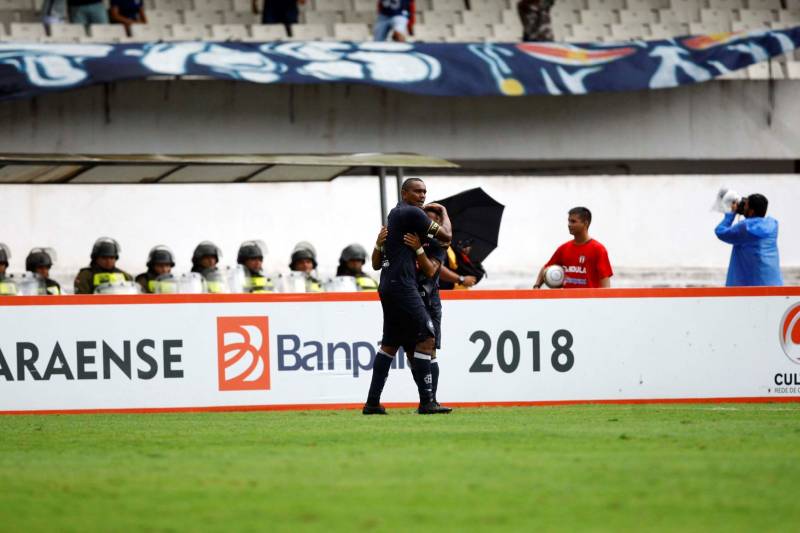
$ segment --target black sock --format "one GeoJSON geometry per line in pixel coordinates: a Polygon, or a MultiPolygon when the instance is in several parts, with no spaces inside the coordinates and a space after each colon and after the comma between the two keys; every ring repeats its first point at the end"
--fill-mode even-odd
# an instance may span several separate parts
{"type": "Polygon", "coordinates": [[[408,364],[412,374],[414,381],[418,388],[419,388],[419,382],[418,367],[415,366],[413,357],[409,359],[408,360],[408,364]]]}
{"type": "Polygon", "coordinates": [[[391,365],[393,361],[393,357],[386,353],[379,350],[375,359],[371,381],[367,399],[367,403],[371,405],[379,405],[381,394],[388,376],[391,365]]]}
{"type": "Polygon", "coordinates": [[[431,362],[432,387],[433,400],[437,402],[436,397],[438,385],[439,373],[439,368],[438,361],[434,358],[431,362]]]}
{"type": "Polygon", "coordinates": [[[415,352],[413,366],[416,373],[416,380],[420,399],[420,403],[424,405],[433,401],[431,366],[431,356],[426,354],[415,352]]]}

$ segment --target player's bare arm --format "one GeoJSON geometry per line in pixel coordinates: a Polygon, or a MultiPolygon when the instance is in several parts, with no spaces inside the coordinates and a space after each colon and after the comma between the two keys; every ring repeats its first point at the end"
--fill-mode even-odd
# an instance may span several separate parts
{"type": "Polygon", "coordinates": [[[544,282],[544,275],[546,267],[547,266],[543,266],[540,270],[535,283],[533,286],[534,289],[538,289],[541,288],[541,287],[544,282]]]}
{"type": "Polygon", "coordinates": [[[610,288],[611,286],[611,281],[610,277],[606,277],[599,280],[599,286],[602,288],[610,288]]]}
{"type": "Polygon", "coordinates": [[[421,241],[416,234],[408,233],[404,235],[404,244],[414,250],[417,256],[417,261],[423,273],[429,278],[433,278],[440,266],[439,262],[435,260],[431,260],[424,252],[421,241]]]}
{"type": "Polygon", "coordinates": [[[476,277],[471,275],[463,276],[460,275],[446,266],[442,265],[440,269],[440,280],[451,283],[458,283],[466,287],[473,287],[478,281],[476,277]]]}
{"type": "Polygon", "coordinates": [[[382,268],[383,252],[383,247],[387,237],[388,233],[388,229],[386,226],[382,226],[377,238],[376,243],[371,255],[371,260],[372,266],[374,270],[379,270],[382,268]]]}
{"type": "Polygon", "coordinates": [[[448,245],[452,240],[452,226],[446,209],[443,205],[436,203],[431,203],[426,205],[427,208],[431,208],[438,212],[438,213],[441,218],[441,223],[432,222],[428,237],[431,238],[436,238],[444,245],[448,245]]]}

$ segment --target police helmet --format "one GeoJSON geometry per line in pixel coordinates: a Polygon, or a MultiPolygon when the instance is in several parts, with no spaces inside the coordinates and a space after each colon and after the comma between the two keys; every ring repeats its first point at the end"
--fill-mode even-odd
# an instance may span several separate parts
{"type": "Polygon", "coordinates": [[[47,248],[32,248],[26,258],[25,265],[26,270],[30,272],[35,272],[35,269],[42,267],[51,268],[55,259],[54,250],[47,248]]]}
{"type": "Polygon", "coordinates": [[[93,246],[91,254],[91,259],[94,260],[99,257],[113,257],[118,259],[121,251],[121,248],[119,244],[115,239],[108,237],[101,237],[96,240],[93,246]]]}
{"type": "Polygon", "coordinates": [[[341,264],[351,260],[358,260],[366,262],[367,254],[366,250],[360,245],[356,243],[349,245],[341,251],[340,260],[341,264]]]}
{"type": "Polygon", "coordinates": [[[220,248],[210,241],[203,241],[198,244],[193,253],[192,260],[193,266],[197,266],[201,258],[208,256],[215,256],[218,263],[223,255],[220,248]]]}
{"type": "Polygon", "coordinates": [[[172,267],[175,267],[174,255],[170,248],[165,245],[158,245],[149,250],[148,259],[146,265],[148,269],[152,269],[155,264],[168,264],[172,267]]]}
{"type": "Polygon", "coordinates": [[[4,243],[0,243],[0,264],[4,264],[8,267],[11,256],[10,250],[8,246],[4,243]]]}
{"type": "Polygon", "coordinates": [[[264,255],[266,255],[266,246],[262,241],[250,240],[242,243],[238,251],[237,260],[237,264],[244,264],[245,260],[258,258],[263,259],[264,255]]]}
{"type": "Polygon", "coordinates": [[[291,254],[290,269],[297,260],[304,259],[310,259],[312,262],[313,268],[317,268],[316,251],[313,245],[306,241],[301,241],[296,244],[291,254]]]}

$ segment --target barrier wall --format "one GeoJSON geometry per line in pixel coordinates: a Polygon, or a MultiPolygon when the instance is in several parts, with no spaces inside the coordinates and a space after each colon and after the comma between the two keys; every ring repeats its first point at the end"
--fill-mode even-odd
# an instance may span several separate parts
{"type": "MultiPolygon", "coordinates": [[[[0,413],[119,411],[288,409],[360,406],[365,398],[381,325],[381,309],[375,293],[334,294],[10,297],[0,299],[0,413]]],[[[800,287],[725,289],[625,289],[557,291],[492,291],[447,293],[444,304],[443,347],[440,353],[440,401],[456,405],[565,403],[582,402],[729,401],[800,401],[800,287]]],[[[386,403],[415,405],[416,394],[411,375],[400,357],[383,393],[386,403]]]]}

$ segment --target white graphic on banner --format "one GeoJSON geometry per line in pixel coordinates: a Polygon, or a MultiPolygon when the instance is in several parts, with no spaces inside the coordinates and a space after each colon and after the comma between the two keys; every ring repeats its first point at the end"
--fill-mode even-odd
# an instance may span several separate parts
{"type": "Polygon", "coordinates": [[[5,64],[13,66],[26,76],[31,84],[41,87],[68,87],[87,80],[88,74],[81,64],[87,59],[105,57],[113,50],[113,46],[98,44],[61,44],[57,45],[39,44],[6,44],[0,43],[0,64],[5,64]]]}

